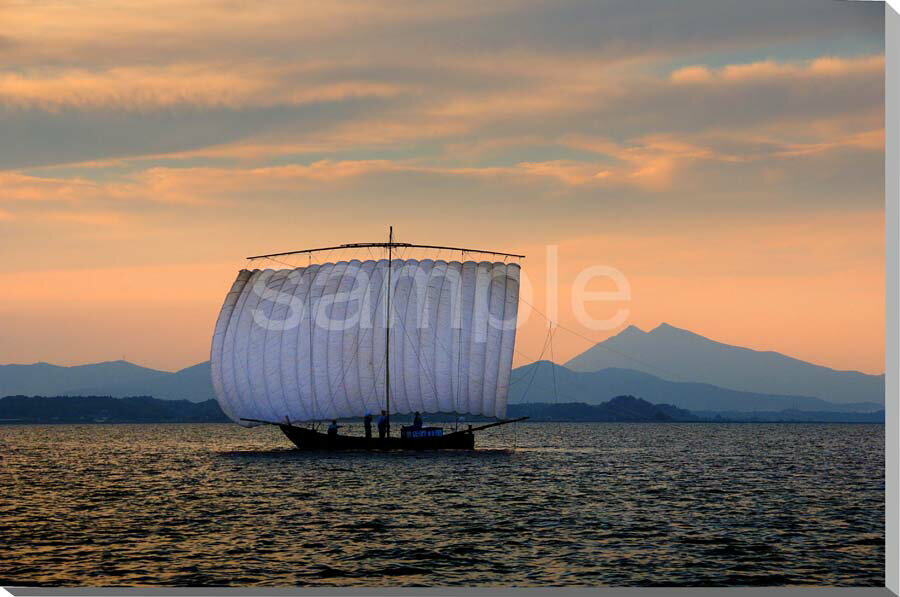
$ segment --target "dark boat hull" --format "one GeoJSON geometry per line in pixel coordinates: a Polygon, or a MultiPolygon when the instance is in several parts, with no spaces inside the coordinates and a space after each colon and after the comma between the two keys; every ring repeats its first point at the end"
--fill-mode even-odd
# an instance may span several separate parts
{"type": "Polygon", "coordinates": [[[467,430],[450,433],[440,437],[427,437],[412,439],[393,437],[382,439],[375,437],[368,439],[364,437],[339,435],[331,437],[324,433],[305,428],[285,425],[279,425],[280,429],[299,450],[446,450],[474,450],[474,434],[467,430]]]}

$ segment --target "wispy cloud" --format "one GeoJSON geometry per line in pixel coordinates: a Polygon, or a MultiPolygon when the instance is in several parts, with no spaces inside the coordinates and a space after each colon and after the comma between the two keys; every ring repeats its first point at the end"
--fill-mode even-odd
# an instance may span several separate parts
{"type": "Polygon", "coordinates": [[[83,109],[159,110],[176,106],[195,107],[265,107],[277,105],[300,105],[309,103],[335,101],[361,97],[388,97],[402,93],[404,87],[384,83],[352,80],[324,83],[303,84],[302,69],[277,71],[263,66],[246,66],[241,70],[205,65],[176,65],[163,67],[119,68],[98,72],[77,69],[57,71],[45,69],[15,73],[0,74],[0,105],[17,108],[36,108],[55,111],[65,107],[83,109]]]}
{"type": "Polygon", "coordinates": [[[72,178],[45,178],[26,175],[13,172],[0,172],[0,202],[7,203],[29,201],[39,202],[54,201],[63,201],[74,202],[95,198],[101,191],[103,184],[76,177],[72,178]]]}

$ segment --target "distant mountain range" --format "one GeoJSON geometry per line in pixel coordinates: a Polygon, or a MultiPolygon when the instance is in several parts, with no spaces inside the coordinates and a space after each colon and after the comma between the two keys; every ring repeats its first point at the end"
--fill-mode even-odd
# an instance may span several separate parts
{"type": "MultiPolygon", "coordinates": [[[[647,333],[633,326],[586,351],[563,366],[542,361],[517,368],[512,373],[509,398],[510,405],[535,402],[601,404],[617,396],[633,395],[653,403],[704,413],[752,413],[794,411],[827,413],[876,412],[884,407],[884,376],[832,370],[772,352],[762,352],[719,343],[685,330],[664,324],[647,333]]],[[[166,400],[184,400],[200,403],[214,398],[208,361],[173,373],[142,367],[122,360],[97,364],[65,367],[45,363],[0,366],[0,396],[150,396],[166,400]]]]}
{"type": "Polygon", "coordinates": [[[40,362],[26,365],[0,365],[0,395],[58,395],[67,394],[76,395],[91,387],[101,385],[124,385],[137,387],[167,377],[171,373],[142,367],[122,360],[116,361],[67,367],[40,362]]]}
{"type": "Polygon", "coordinates": [[[145,395],[167,400],[186,400],[194,402],[201,402],[206,400],[215,399],[211,378],[210,364],[208,361],[171,373],[164,372],[163,376],[155,377],[141,383],[123,381],[114,383],[104,383],[100,378],[94,385],[79,389],[77,393],[81,395],[95,395],[128,396],[145,395]]]}
{"type": "Polygon", "coordinates": [[[39,363],[28,365],[0,365],[0,396],[16,395],[67,396],[151,396],[167,400],[185,400],[200,402],[215,398],[211,382],[209,361],[173,373],[143,367],[124,361],[113,361],[95,364],[67,367],[39,363]]]}
{"type": "Polygon", "coordinates": [[[883,408],[882,404],[875,402],[865,402],[846,404],[831,403],[814,397],[766,394],[738,391],[703,383],[668,381],[652,375],[631,369],[610,368],[592,372],[580,372],[546,361],[539,361],[514,370],[510,387],[509,404],[540,401],[577,402],[598,404],[618,395],[627,394],[638,396],[656,404],[666,403],[684,409],[695,411],[728,412],[778,411],[788,409],[808,411],[850,412],[873,412],[883,408]]]}
{"type": "Polygon", "coordinates": [[[620,333],[600,343],[565,363],[566,368],[579,372],[592,372],[611,368],[641,371],[670,381],[699,382],[733,390],[763,394],[808,396],[834,403],[873,402],[884,405],[885,375],[873,375],[852,371],[840,371],[802,361],[776,352],[754,350],[713,341],[692,332],[663,323],[648,333],[632,325],[620,333]]]}

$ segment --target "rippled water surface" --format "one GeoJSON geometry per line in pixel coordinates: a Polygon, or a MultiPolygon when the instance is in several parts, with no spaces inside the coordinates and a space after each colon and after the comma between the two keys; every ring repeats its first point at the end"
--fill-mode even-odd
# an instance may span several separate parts
{"type": "Polygon", "coordinates": [[[479,436],[479,450],[471,453],[306,454],[293,451],[277,429],[217,425],[0,426],[0,584],[135,585],[745,585],[883,585],[883,426],[851,425],[587,424],[534,423],[498,428],[479,436]]]}

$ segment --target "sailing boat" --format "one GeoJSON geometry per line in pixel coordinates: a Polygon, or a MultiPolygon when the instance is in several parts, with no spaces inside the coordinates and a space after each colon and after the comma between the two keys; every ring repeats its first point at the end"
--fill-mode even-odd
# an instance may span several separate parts
{"type": "Polygon", "coordinates": [[[232,421],[246,427],[264,424],[277,425],[299,449],[474,449],[474,432],[515,421],[504,419],[515,340],[520,276],[519,255],[472,249],[394,242],[392,226],[386,243],[358,243],[248,257],[254,260],[308,256],[308,266],[240,270],[223,304],[214,331],[211,352],[212,379],[219,406],[232,421]],[[411,414],[415,412],[429,414],[479,415],[499,419],[488,424],[445,432],[441,427],[403,427],[399,436],[391,435],[389,422],[382,438],[320,432],[322,422],[373,415],[411,414]],[[312,255],[361,249],[386,251],[386,259],[343,260],[312,264],[312,255]],[[461,260],[406,259],[395,256],[415,250],[459,252],[461,260]],[[490,256],[494,261],[464,260],[468,255],[490,256]]]}

